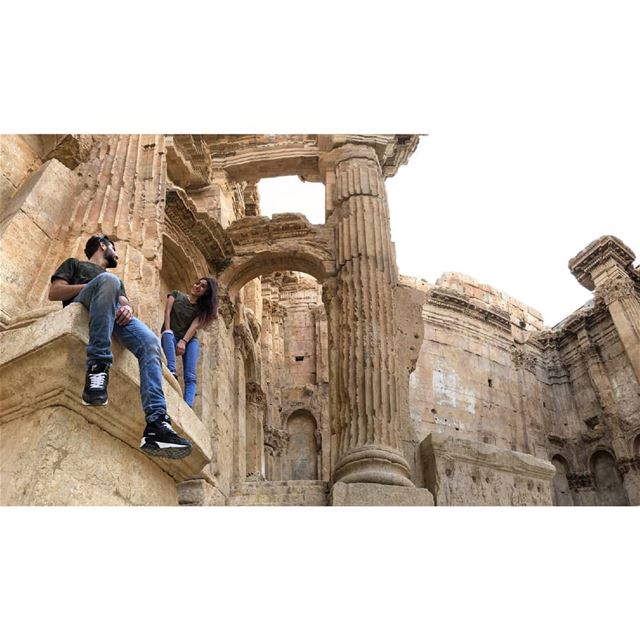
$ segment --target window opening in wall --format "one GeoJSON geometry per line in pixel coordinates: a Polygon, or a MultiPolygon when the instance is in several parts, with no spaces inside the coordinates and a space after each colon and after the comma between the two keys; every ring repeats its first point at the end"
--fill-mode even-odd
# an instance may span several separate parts
{"type": "Polygon", "coordinates": [[[295,356],[295,360],[296,362],[300,362],[304,360],[304,356],[295,356]]]}
{"type": "Polygon", "coordinates": [[[492,385],[492,380],[490,377],[488,380],[488,385],[491,389],[492,385]]]}

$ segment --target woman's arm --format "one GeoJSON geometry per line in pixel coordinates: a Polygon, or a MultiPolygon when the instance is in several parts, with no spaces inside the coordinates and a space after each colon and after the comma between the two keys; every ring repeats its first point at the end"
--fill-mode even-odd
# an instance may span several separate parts
{"type": "Polygon", "coordinates": [[[171,311],[174,303],[175,299],[172,295],[168,295],[165,306],[164,317],[164,331],[171,331],[170,320],[171,311]]]}
{"type": "Polygon", "coordinates": [[[181,355],[183,354],[187,344],[195,334],[199,326],[200,322],[200,318],[194,318],[189,328],[182,339],[178,342],[176,350],[177,355],[181,355]]]}

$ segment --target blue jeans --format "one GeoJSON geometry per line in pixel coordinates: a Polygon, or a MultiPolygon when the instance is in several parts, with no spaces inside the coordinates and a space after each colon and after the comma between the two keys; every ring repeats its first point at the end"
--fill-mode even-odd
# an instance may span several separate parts
{"type": "Polygon", "coordinates": [[[141,401],[147,422],[151,422],[161,418],[166,414],[166,403],[162,387],[162,366],[160,344],[156,335],[139,319],[133,318],[125,327],[115,324],[115,314],[119,307],[120,279],[112,273],[105,272],[92,279],[78,294],[74,301],[82,304],[89,310],[89,343],[87,349],[87,365],[98,362],[112,364],[111,339],[114,334],[125,347],[135,355],[139,364],[141,401]]]}
{"type": "MultiPolygon", "coordinates": [[[[183,366],[185,386],[184,391],[184,401],[192,408],[196,392],[196,367],[199,355],[199,343],[197,338],[193,337],[186,345],[183,355],[183,366]]],[[[161,341],[163,349],[167,359],[167,364],[170,371],[175,375],[176,373],[176,349],[179,338],[169,331],[164,331],[161,336],[161,341]]]]}

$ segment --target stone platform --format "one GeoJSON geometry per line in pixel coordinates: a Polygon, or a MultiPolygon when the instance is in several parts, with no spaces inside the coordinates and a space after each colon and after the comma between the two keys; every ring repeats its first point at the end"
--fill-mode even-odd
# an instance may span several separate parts
{"type": "Polygon", "coordinates": [[[138,449],[145,422],[140,402],[138,364],[134,356],[115,340],[113,344],[114,364],[110,369],[109,404],[103,407],[85,407],[81,400],[85,374],[85,351],[88,340],[88,314],[82,305],[71,305],[25,327],[0,333],[0,504],[8,505],[178,505],[176,482],[185,481],[199,475],[212,456],[211,440],[204,425],[182,399],[176,382],[165,368],[163,384],[169,414],[176,431],[193,442],[193,454],[181,460],[148,457],[138,449]]]}
{"type": "Polygon", "coordinates": [[[552,506],[552,492],[551,485],[556,468],[549,462],[524,453],[503,449],[490,445],[433,432],[420,443],[420,452],[426,485],[434,495],[436,506],[506,506],[527,505],[552,506]]]}

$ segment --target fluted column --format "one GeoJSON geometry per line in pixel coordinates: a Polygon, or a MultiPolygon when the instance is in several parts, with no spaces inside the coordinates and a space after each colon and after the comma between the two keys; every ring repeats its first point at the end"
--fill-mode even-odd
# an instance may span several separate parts
{"type": "Polygon", "coordinates": [[[103,137],[93,150],[91,158],[75,170],[85,182],[65,231],[65,254],[81,256],[84,244],[90,235],[104,233],[115,241],[120,262],[114,273],[123,279],[130,299],[139,317],[153,328],[159,324],[162,302],[159,295],[159,275],[162,251],[162,227],[164,216],[166,180],[165,138],[161,135],[115,135],[103,137]]]}
{"type": "Polygon", "coordinates": [[[587,247],[568,263],[573,274],[583,286],[591,290],[595,289],[596,295],[602,298],[607,307],[634,372],[637,380],[640,384],[640,278],[632,265],[636,255],[615,236],[602,236],[587,247]]]}
{"type": "Polygon", "coordinates": [[[398,398],[398,370],[395,346],[396,322],[393,297],[398,278],[394,249],[391,241],[388,209],[382,171],[375,151],[367,145],[346,144],[325,154],[321,161],[328,192],[328,203],[333,210],[330,220],[336,227],[336,275],[323,294],[329,316],[330,348],[333,352],[330,389],[333,431],[337,433],[337,461],[333,475],[334,482],[367,482],[412,486],[409,467],[401,452],[398,398]]]}

